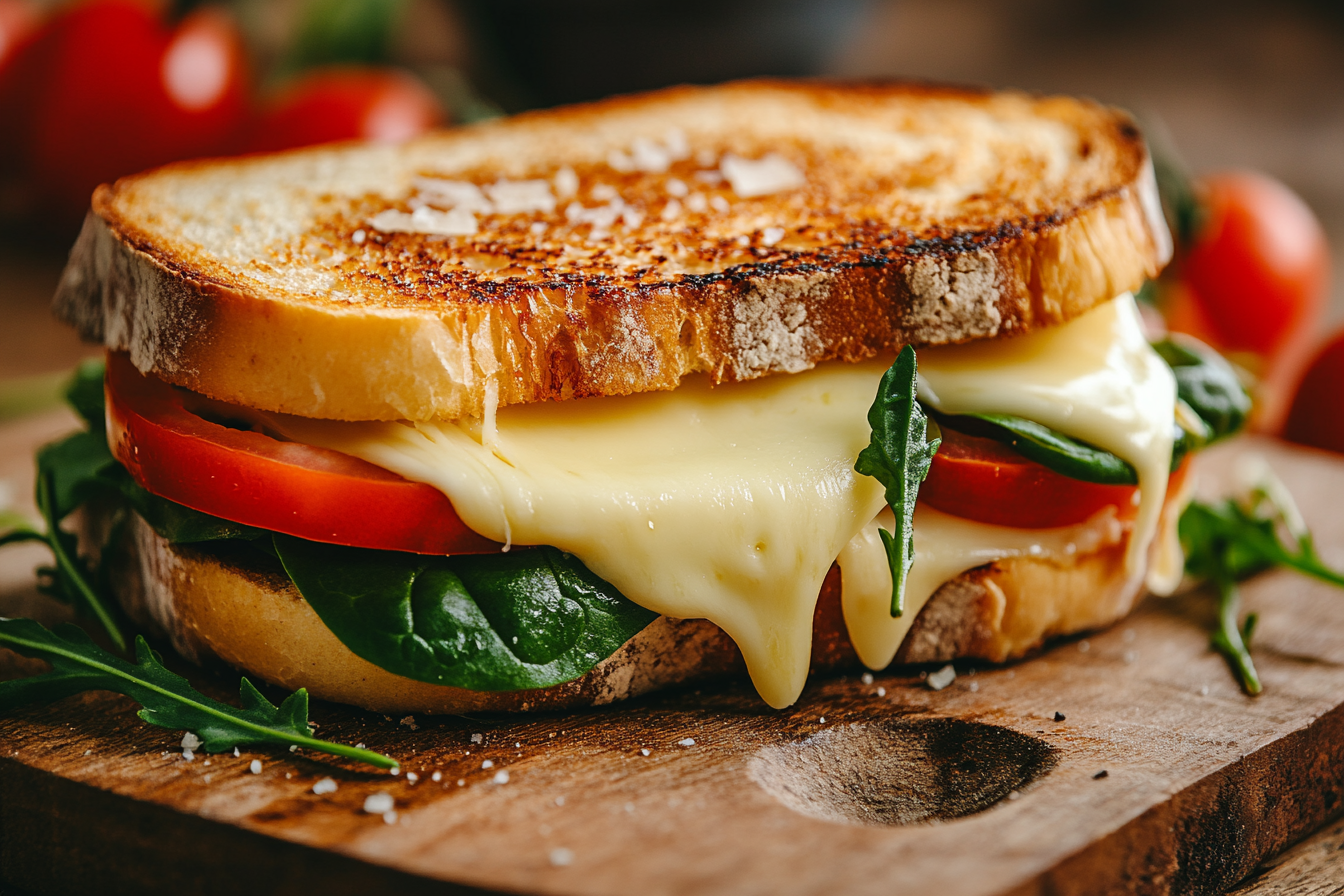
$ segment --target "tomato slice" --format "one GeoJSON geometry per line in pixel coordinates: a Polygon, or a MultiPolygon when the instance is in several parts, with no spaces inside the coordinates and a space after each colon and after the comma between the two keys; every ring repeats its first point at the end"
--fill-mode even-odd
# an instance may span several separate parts
{"type": "Polygon", "coordinates": [[[932,462],[928,476],[919,489],[918,501],[948,514],[990,524],[1032,529],[1057,527],[1083,522],[1104,507],[1116,505],[1120,519],[1132,518],[1137,512],[1135,486],[1104,485],[1074,480],[1022,456],[1005,443],[970,435],[943,427],[941,445],[932,462]]]}
{"type": "Polygon", "coordinates": [[[281,441],[259,432],[227,426],[203,416],[225,421],[243,417],[242,410],[174,387],[136,370],[125,353],[108,353],[106,388],[110,448],[138,484],[156,495],[223,519],[326,543],[429,554],[497,552],[501,546],[467,528],[445,495],[430,485],[415,482],[347,454],[299,443],[281,441]]]}

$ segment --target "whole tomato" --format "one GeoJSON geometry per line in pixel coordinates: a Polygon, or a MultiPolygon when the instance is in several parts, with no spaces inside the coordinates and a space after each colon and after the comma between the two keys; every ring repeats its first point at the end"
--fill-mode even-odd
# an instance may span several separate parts
{"type": "Polygon", "coordinates": [[[61,9],[49,20],[16,63],[22,93],[15,113],[21,133],[20,163],[29,178],[37,210],[67,220],[84,212],[94,186],[172,160],[231,151],[247,112],[248,76],[242,40],[233,24],[223,12],[207,7],[190,14],[173,29],[160,20],[156,6],[131,0],[88,0],[61,9]]]}
{"type": "Polygon", "coordinates": [[[425,85],[409,74],[395,69],[342,67],[315,69],[301,76],[282,90],[268,105],[254,125],[249,147],[252,151],[274,151],[340,140],[358,139],[391,142],[408,139],[444,121],[444,112],[438,101],[425,85]]]}
{"type": "Polygon", "coordinates": [[[1302,380],[1291,405],[1283,431],[1284,437],[1293,441],[1344,454],[1344,330],[1328,341],[1316,356],[1302,380]]]}
{"type": "Polygon", "coordinates": [[[1181,262],[1180,281],[1169,297],[1166,312],[1171,329],[1189,332],[1229,354],[1258,375],[1256,427],[1274,433],[1280,428],[1289,397],[1322,319],[1329,276],[1329,252],[1324,230],[1308,206],[1284,184],[1263,174],[1244,170],[1215,174],[1202,180],[1205,222],[1181,262]]]}

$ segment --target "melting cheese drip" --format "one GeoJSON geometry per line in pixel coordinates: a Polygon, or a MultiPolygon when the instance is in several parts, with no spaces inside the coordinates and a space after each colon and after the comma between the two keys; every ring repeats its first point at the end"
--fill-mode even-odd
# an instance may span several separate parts
{"type": "MultiPolygon", "coordinates": [[[[479,420],[402,423],[339,423],[267,414],[266,425],[286,437],[345,452],[443,490],[469,527],[494,540],[553,545],[572,553],[635,602],[666,616],[709,619],[734,637],[762,699],[778,708],[795,702],[808,674],[814,604],[829,565],[885,505],[881,485],[852,471],[855,458],[870,439],[866,416],[887,361],[856,364],[826,364],[811,371],[711,389],[703,378],[691,378],[671,392],[500,408],[488,439],[479,420]]],[[[1135,557],[1146,549],[1164,490],[1174,408],[1174,380],[1143,340],[1132,299],[1124,296],[1063,327],[1004,341],[1004,351],[976,345],[920,353],[919,363],[943,410],[1017,413],[1112,450],[1138,467],[1144,498],[1135,532],[1135,557]],[[1165,372],[1164,392],[1155,365],[1165,372]]],[[[851,616],[846,594],[847,622],[857,645],[870,632],[884,644],[862,654],[874,666],[893,636],[888,603],[865,600],[851,616]]],[[[924,600],[947,578],[995,558],[972,551],[952,565],[912,573],[924,600]]],[[[919,612],[912,599],[904,626],[919,612]]]]}

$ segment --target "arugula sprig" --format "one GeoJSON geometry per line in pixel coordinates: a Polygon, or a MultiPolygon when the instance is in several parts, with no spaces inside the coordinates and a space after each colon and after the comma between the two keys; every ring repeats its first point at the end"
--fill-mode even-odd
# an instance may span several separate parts
{"type": "Polygon", "coordinates": [[[1250,654],[1251,639],[1258,619],[1251,613],[1240,624],[1240,581],[1268,568],[1282,566],[1344,588],[1344,575],[1326,566],[1318,555],[1312,537],[1285,486],[1265,467],[1260,468],[1245,496],[1216,503],[1192,502],[1183,513],[1178,528],[1186,560],[1186,572],[1194,577],[1210,581],[1218,591],[1218,617],[1210,645],[1228,660],[1244,689],[1252,695],[1263,689],[1250,654]]]}
{"type": "Polygon", "coordinates": [[[917,363],[914,349],[907,344],[882,379],[867,416],[872,432],[869,446],[861,451],[853,468],[860,474],[872,476],[884,485],[886,499],[895,516],[897,533],[895,537],[880,526],[879,531],[891,567],[893,584],[891,615],[897,618],[904,613],[904,582],[915,559],[913,518],[919,486],[927,476],[933,458],[941,442],[940,438],[928,438],[929,421],[917,400],[917,363]]]}
{"type": "Polygon", "coordinates": [[[65,392],[66,399],[84,419],[89,429],[44,447],[38,452],[35,499],[44,527],[38,530],[13,511],[0,515],[0,545],[25,542],[46,543],[53,556],[53,565],[39,568],[42,592],[73,605],[81,614],[95,619],[119,651],[128,647],[111,607],[94,583],[95,577],[77,553],[78,538],[60,527],[74,509],[105,487],[102,476],[117,465],[106,445],[102,412],[102,363],[88,362],[81,366],[65,392]]]}
{"type": "Polygon", "coordinates": [[[134,664],[103,650],[79,627],[67,624],[50,631],[30,619],[0,619],[0,644],[25,656],[49,661],[53,670],[37,676],[0,683],[0,712],[31,702],[51,702],[88,690],[108,690],[130,697],[144,707],[137,713],[143,721],[166,728],[191,730],[198,735],[206,752],[217,753],[245,744],[272,743],[298,746],[391,769],[399,763],[379,753],[314,738],[308,720],[308,695],[300,688],[275,707],[245,678],[240,679],[241,710],[199,694],[186,680],[167,669],[142,637],[136,637],[134,664]]]}
{"type": "MultiPolygon", "coordinates": [[[[142,638],[135,639],[136,663],[130,663],[96,645],[84,630],[69,624],[51,632],[33,620],[0,618],[0,646],[52,663],[51,672],[27,678],[0,682],[0,712],[31,702],[49,702],[90,689],[107,689],[141,702],[140,718],[155,725],[195,731],[210,753],[248,744],[270,742],[303,747],[392,769],[398,763],[380,754],[314,738],[307,722],[307,691],[295,691],[276,708],[243,677],[241,684],[241,709],[211,699],[195,691],[185,679],[167,670],[142,638]]],[[[46,528],[43,532],[13,511],[0,511],[0,546],[26,542],[44,542],[52,551],[55,565],[38,570],[46,580],[41,589],[97,620],[119,652],[128,646],[104,597],[96,585],[98,577],[77,555],[77,537],[61,529],[59,524],[88,498],[114,496],[126,501],[161,533],[178,543],[223,539],[255,539],[262,533],[161,500],[140,488],[110,454],[104,430],[102,382],[104,365],[94,362],[81,366],[65,395],[89,428],[45,447],[38,452],[36,500],[46,528]]]]}

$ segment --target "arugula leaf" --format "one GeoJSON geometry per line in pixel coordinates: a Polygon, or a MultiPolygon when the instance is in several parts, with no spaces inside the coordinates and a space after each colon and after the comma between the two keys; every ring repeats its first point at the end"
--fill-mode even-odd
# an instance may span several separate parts
{"type": "Polygon", "coordinates": [[[25,656],[43,659],[51,663],[52,671],[37,676],[0,682],[0,712],[31,702],[50,702],[87,690],[109,690],[129,697],[141,704],[140,719],[160,727],[195,731],[206,751],[216,753],[246,744],[273,743],[298,746],[367,763],[382,768],[395,768],[399,763],[381,754],[313,738],[311,726],[307,723],[308,697],[302,688],[286,698],[278,708],[272,704],[244,677],[240,684],[241,710],[199,694],[186,680],[165,668],[142,637],[135,641],[136,663],[130,663],[99,648],[82,629],[68,623],[51,632],[30,619],[0,619],[0,644],[25,656]]]}
{"type": "Polygon", "coordinates": [[[987,413],[950,416],[936,415],[936,419],[945,420],[950,428],[973,435],[988,437],[1008,444],[1025,457],[1064,475],[1081,481],[1113,485],[1137,485],[1137,475],[1132,465],[1113,454],[1070,437],[1042,424],[1012,415],[987,413]]]}
{"type": "Polygon", "coordinates": [[[504,691],[548,687],[582,676],[654,620],[658,615],[634,604],[588,570],[575,558],[549,546],[501,554],[440,557],[326,545],[275,533],[273,547],[292,581],[330,630],[356,654],[388,671],[417,680],[481,691],[504,691]]]}
{"type": "Polygon", "coordinates": [[[887,502],[892,509],[896,520],[897,536],[878,528],[892,569],[893,588],[891,613],[894,618],[903,615],[905,579],[914,561],[913,518],[919,486],[927,476],[931,462],[941,442],[939,438],[928,439],[928,420],[916,399],[917,381],[917,362],[914,349],[907,345],[884,375],[867,416],[872,432],[869,445],[859,453],[854,468],[857,473],[874,477],[884,485],[887,502]]]}
{"type": "Polygon", "coordinates": [[[1343,588],[1344,575],[1326,566],[1319,557],[1310,534],[1282,484],[1265,470],[1260,480],[1242,500],[1227,499],[1219,503],[1192,502],[1183,513],[1177,527],[1186,559],[1186,570],[1191,576],[1212,582],[1219,592],[1218,624],[1211,636],[1211,645],[1228,659],[1247,693],[1260,694],[1261,685],[1248,649],[1256,621],[1253,613],[1240,628],[1237,623],[1241,596],[1236,583],[1270,567],[1284,566],[1343,588]]]}

